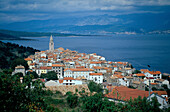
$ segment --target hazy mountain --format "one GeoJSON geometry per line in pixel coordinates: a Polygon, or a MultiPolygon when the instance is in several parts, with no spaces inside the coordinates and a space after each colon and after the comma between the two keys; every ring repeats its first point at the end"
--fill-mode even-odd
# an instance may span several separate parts
{"type": "Polygon", "coordinates": [[[79,17],[62,18],[58,19],[42,20],[37,20],[22,22],[18,22],[7,24],[0,25],[1,30],[2,29],[15,30],[22,31],[38,31],[49,32],[72,33],[93,33],[91,34],[98,33],[102,34],[105,33],[115,33],[126,32],[145,33],[157,31],[165,31],[170,29],[170,24],[169,13],[139,13],[137,14],[132,14],[113,16],[108,15],[92,16],[83,17],[77,18],[79,17]]]}

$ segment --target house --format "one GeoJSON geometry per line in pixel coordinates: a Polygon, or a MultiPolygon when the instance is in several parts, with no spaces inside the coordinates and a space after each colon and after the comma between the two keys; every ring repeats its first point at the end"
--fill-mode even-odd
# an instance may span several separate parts
{"type": "Polygon", "coordinates": [[[81,85],[82,83],[82,81],[80,80],[75,79],[72,77],[64,77],[63,81],[63,85],[81,85]]]}
{"type": "Polygon", "coordinates": [[[141,96],[141,98],[142,98],[146,97],[148,100],[153,97],[156,96],[156,97],[158,101],[161,105],[160,107],[161,109],[163,108],[167,108],[168,106],[168,105],[165,98],[163,98],[163,97],[153,93],[151,93],[150,97],[149,95],[149,91],[145,91],[136,89],[133,89],[125,87],[120,87],[116,86],[112,91],[105,95],[105,97],[107,97],[110,101],[114,101],[114,102],[118,101],[122,103],[123,103],[131,99],[134,99],[139,97],[137,96],[141,96]]]}
{"type": "Polygon", "coordinates": [[[97,66],[101,67],[101,63],[103,62],[100,61],[93,61],[92,63],[91,61],[89,67],[92,68],[95,66],[97,66]]]}
{"type": "Polygon", "coordinates": [[[142,80],[145,76],[145,74],[141,73],[136,74],[132,75],[135,77],[142,78],[142,80]]]}
{"type": "Polygon", "coordinates": [[[150,71],[147,69],[140,69],[141,73],[145,73],[150,71]]]}
{"type": "Polygon", "coordinates": [[[167,85],[168,88],[170,88],[169,81],[167,80],[161,79],[157,79],[156,78],[155,83],[158,83],[160,85],[158,86],[167,85]]]}
{"type": "Polygon", "coordinates": [[[89,79],[89,73],[94,73],[94,70],[89,68],[68,68],[64,70],[64,77],[71,77],[75,78],[80,77],[85,77],[88,81],[89,79]]]}
{"type": "Polygon", "coordinates": [[[111,92],[105,95],[105,97],[109,98],[110,101],[114,101],[118,100],[123,102],[126,101],[130,100],[131,98],[134,99],[139,97],[137,96],[141,96],[141,98],[148,97],[149,95],[149,91],[145,91],[136,89],[132,89],[127,87],[121,86],[116,86],[111,92]]]}
{"type": "Polygon", "coordinates": [[[145,76],[148,77],[153,77],[155,79],[162,79],[162,75],[160,71],[149,71],[145,73],[145,76]]]}
{"type": "Polygon", "coordinates": [[[149,86],[149,80],[150,82],[150,83],[154,83],[155,79],[152,77],[145,77],[144,79],[144,83],[149,86]]]}
{"type": "Polygon", "coordinates": [[[63,79],[64,75],[64,66],[60,64],[52,64],[52,71],[56,72],[56,74],[58,77],[58,79],[63,79]]]}
{"type": "Polygon", "coordinates": [[[137,89],[141,90],[145,90],[145,84],[141,81],[132,81],[130,84],[130,86],[135,87],[137,89]]]}
{"type": "Polygon", "coordinates": [[[165,91],[153,91],[153,93],[155,93],[159,95],[160,96],[165,97],[163,98],[168,98],[167,92],[165,91]]]}
{"type": "Polygon", "coordinates": [[[106,67],[93,66],[93,69],[98,73],[104,73],[102,74],[107,73],[107,71],[106,67]]]}
{"type": "Polygon", "coordinates": [[[37,71],[36,69],[36,73],[40,76],[41,74],[45,74],[49,72],[50,71],[52,71],[52,67],[41,66],[37,71]]]}
{"type": "Polygon", "coordinates": [[[112,80],[118,84],[116,85],[129,86],[130,82],[131,81],[127,78],[121,75],[113,75],[109,78],[114,79],[112,80]]]}
{"type": "Polygon", "coordinates": [[[24,77],[25,75],[25,67],[21,65],[15,67],[15,71],[11,73],[13,74],[12,75],[16,74],[17,73],[22,73],[24,77]]]}
{"type": "Polygon", "coordinates": [[[103,74],[101,73],[90,73],[89,76],[89,80],[92,80],[97,83],[103,83],[103,74]]]}
{"type": "Polygon", "coordinates": [[[26,63],[29,65],[32,63],[33,59],[32,59],[28,57],[28,58],[23,59],[28,62],[26,63]]]}
{"type": "Polygon", "coordinates": [[[151,101],[153,97],[156,97],[159,103],[160,104],[162,104],[158,107],[161,109],[166,108],[168,108],[168,104],[165,98],[157,94],[153,93],[151,95],[147,97],[148,101],[150,99],[151,101]]]}

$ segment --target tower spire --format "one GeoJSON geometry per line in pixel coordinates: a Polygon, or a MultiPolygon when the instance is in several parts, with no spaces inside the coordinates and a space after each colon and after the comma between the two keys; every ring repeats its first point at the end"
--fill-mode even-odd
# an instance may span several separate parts
{"type": "Polygon", "coordinates": [[[50,41],[53,41],[53,38],[51,34],[50,41]]]}
{"type": "Polygon", "coordinates": [[[49,45],[49,51],[52,52],[54,51],[54,44],[52,35],[51,34],[49,45]]]}

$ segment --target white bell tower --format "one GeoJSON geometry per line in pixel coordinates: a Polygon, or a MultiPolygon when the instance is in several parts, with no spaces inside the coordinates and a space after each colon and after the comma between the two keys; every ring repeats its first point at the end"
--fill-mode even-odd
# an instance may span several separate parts
{"type": "Polygon", "coordinates": [[[52,52],[54,51],[54,44],[52,35],[51,34],[49,45],[49,51],[52,52]]]}

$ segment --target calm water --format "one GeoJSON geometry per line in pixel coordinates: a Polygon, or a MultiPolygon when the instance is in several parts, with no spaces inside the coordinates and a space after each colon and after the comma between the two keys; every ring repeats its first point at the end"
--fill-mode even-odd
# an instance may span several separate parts
{"type": "MultiPolygon", "coordinates": [[[[135,68],[139,69],[143,68],[147,68],[147,64],[151,66],[151,70],[160,70],[161,72],[165,72],[170,73],[170,35],[115,35],[111,36],[99,36],[79,37],[53,37],[55,45],[55,48],[62,47],[66,49],[75,50],[81,53],[96,53],[99,55],[103,56],[109,61],[127,61],[131,63],[135,68]]],[[[40,50],[44,50],[48,49],[49,37],[38,38],[36,37],[28,37],[37,39],[37,41],[3,41],[6,42],[10,42],[25,46],[29,46],[40,50]]]]}

